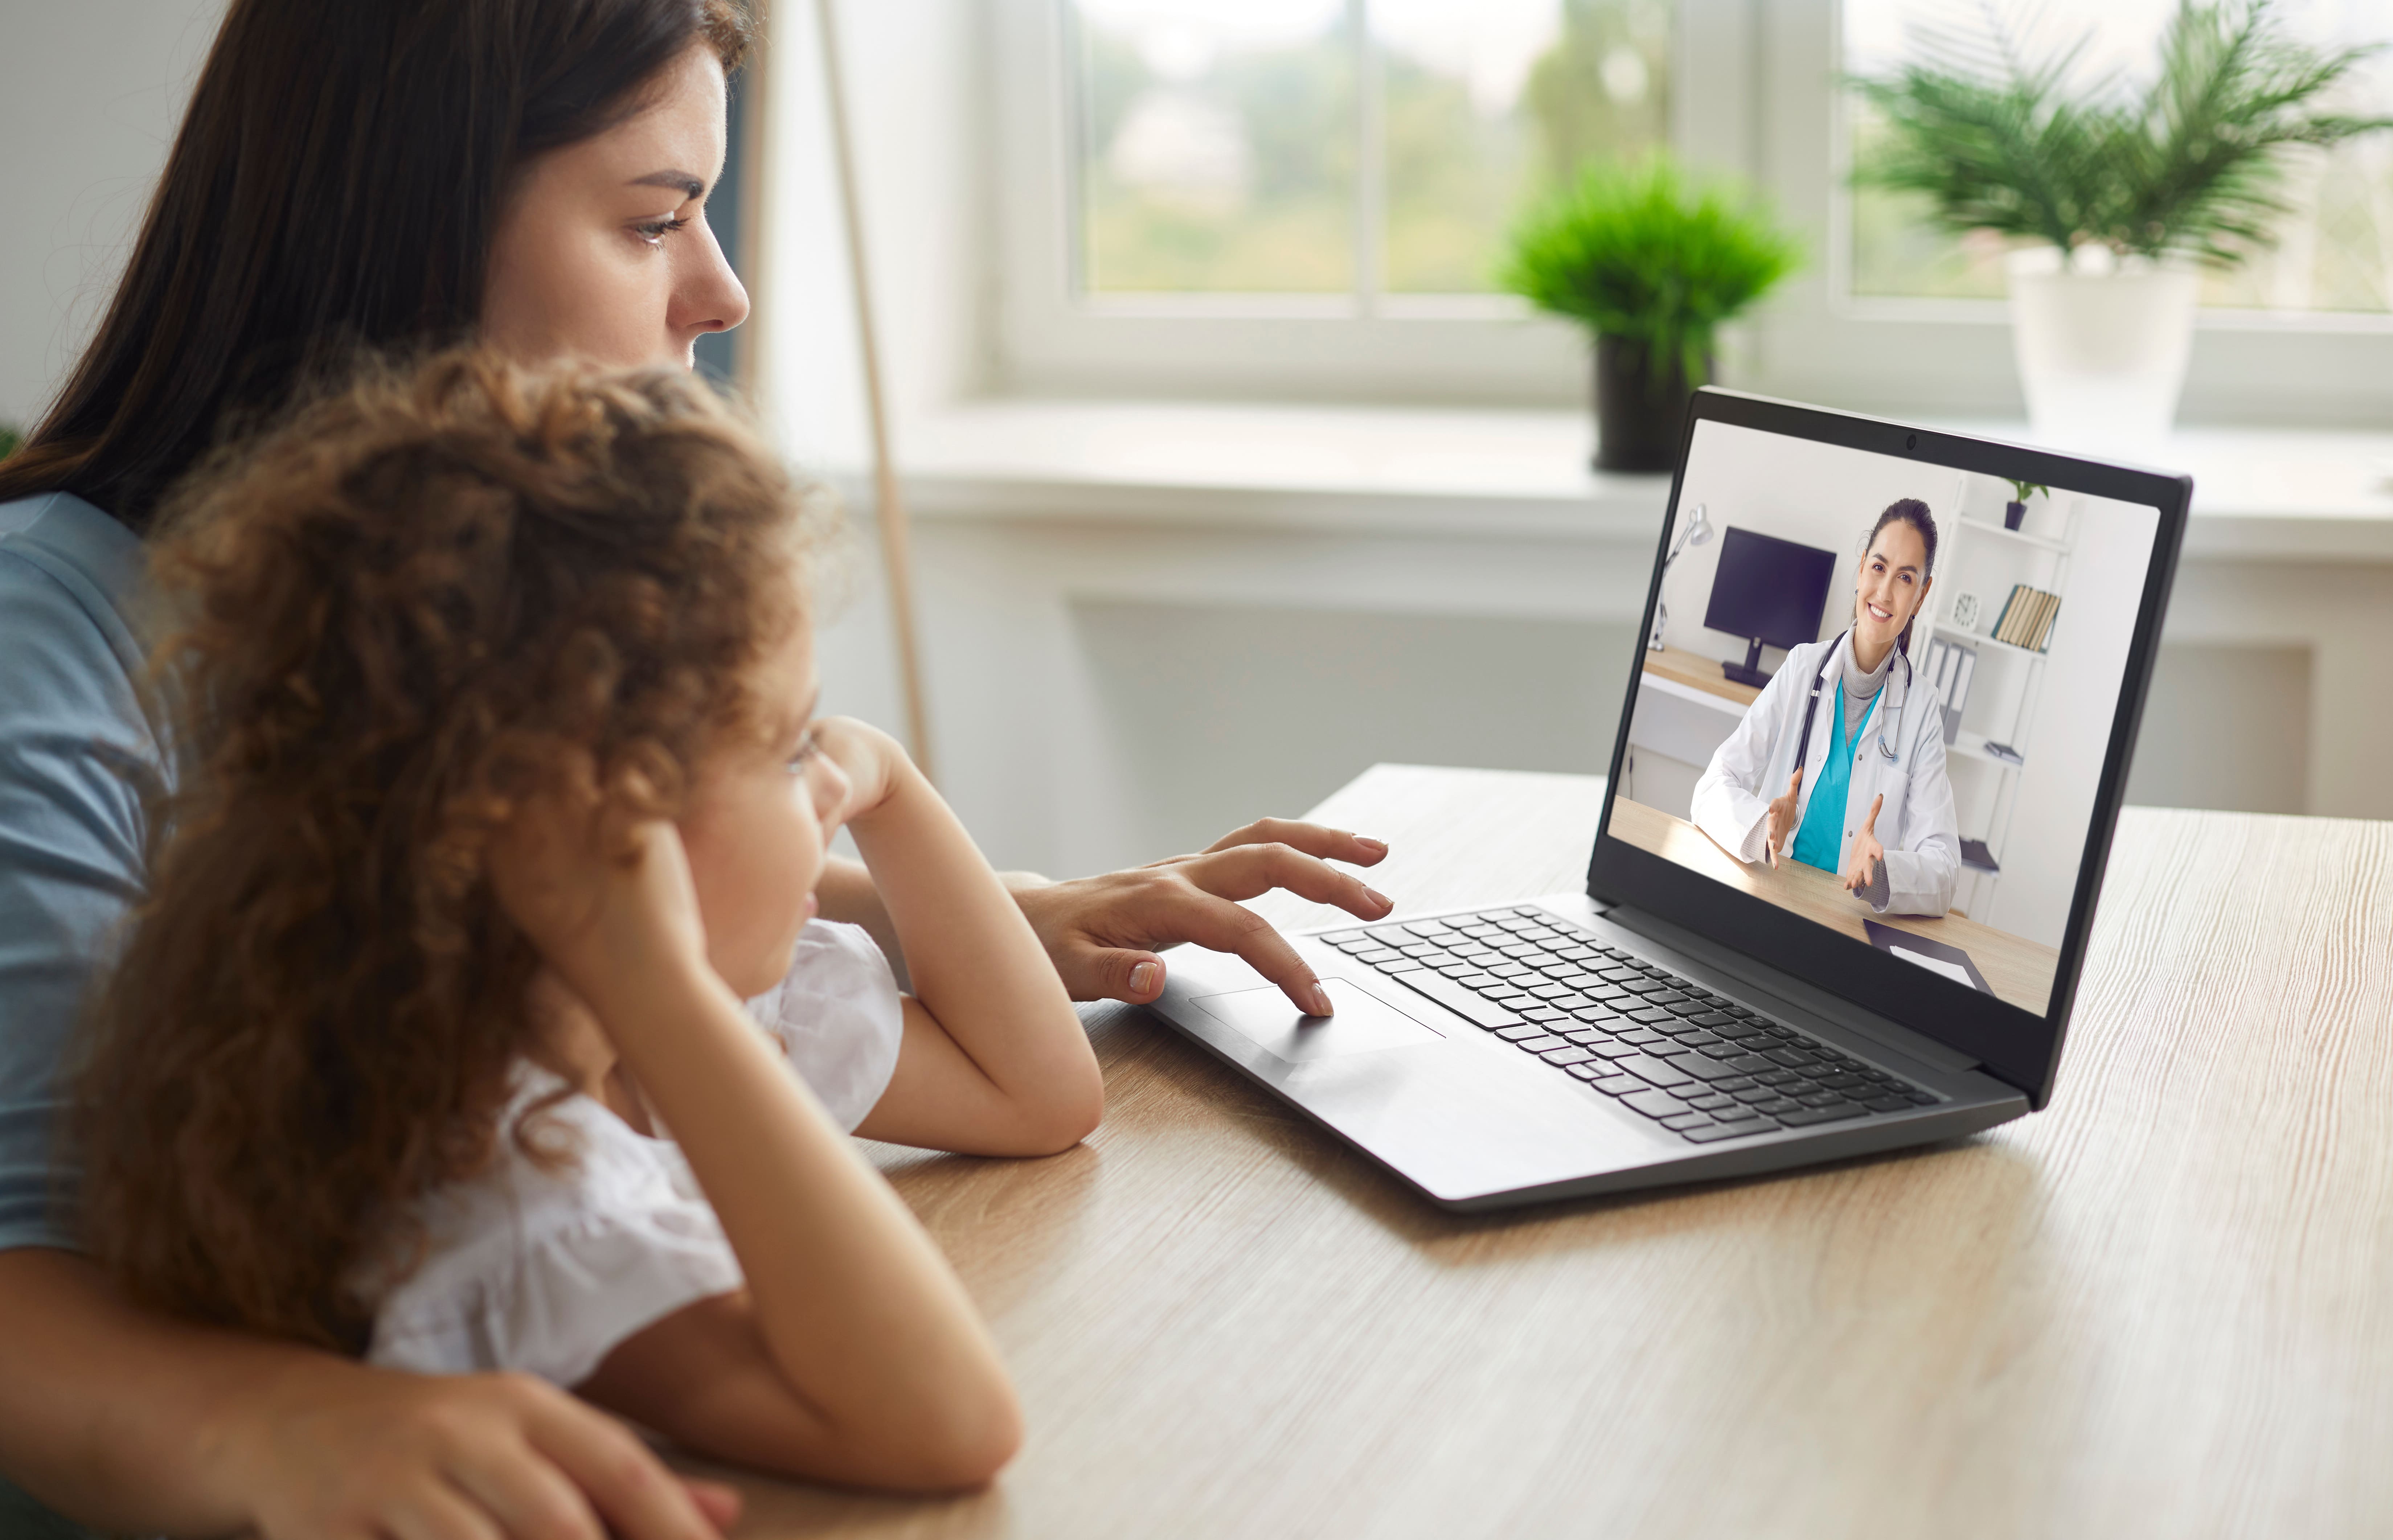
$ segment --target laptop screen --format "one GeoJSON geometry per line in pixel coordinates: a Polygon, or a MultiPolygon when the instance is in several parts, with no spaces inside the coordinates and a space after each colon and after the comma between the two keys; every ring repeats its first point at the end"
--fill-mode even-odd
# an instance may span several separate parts
{"type": "MultiPolygon", "coordinates": [[[[1798,973],[1985,1059],[1987,1033],[2009,1034],[2002,1060],[2020,1074],[2048,1070],[2103,855],[2182,521],[2185,482],[1804,409],[1740,411],[1737,398],[1699,401],[1662,546],[1664,562],[1635,669],[1596,870],[1609,843],[1628,847],[1699,881],[1665,881],[1685,923],[1772,911],[1746,938],[1763,954],[1794,952],[1798,973]]],[[[1608,885],[1647,868],[1630,857],[1608,885]]]]}

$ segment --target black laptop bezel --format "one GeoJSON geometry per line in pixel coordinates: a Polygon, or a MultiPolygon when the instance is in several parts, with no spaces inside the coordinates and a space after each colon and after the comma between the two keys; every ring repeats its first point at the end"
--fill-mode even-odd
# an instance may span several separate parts
{"type": "Polygon", "coordinates": [[[2059,452],[1708,387],[1695,393],[1686,420],[1615,744],[1602,814],[1589,868],[1587,893],[1598,902],[1628,905],[1718,940],[1775,969],[1969,1056],[2042,1107],[2048,1100],[2075,993],[2184,536],[2192,478],[2093,461],[2059,452]],[[1696,426],[1709,421],[2152,507],[2160,515],[2047,1011],[2042,1016],[1948,980],[1612,836],[1610,827],[1667,552],[1696,426]]]}

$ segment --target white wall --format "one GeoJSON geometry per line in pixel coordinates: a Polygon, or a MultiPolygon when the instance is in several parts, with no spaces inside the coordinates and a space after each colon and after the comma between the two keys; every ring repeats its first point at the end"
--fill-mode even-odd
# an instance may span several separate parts
{"type": "MultiPolygon", "coordinates": [[[[1959,499],[1960,476],[1954,471],[1715,422],[1699,424],[1679,503],[1681,521],[1702,503],[1716,532],[1733,526],[1836,552],[1839,558],[1817,634],[1832,636],[1850,621],[1854,577],[1864,538],[1885,506],[1903,497],[1926,501],[1941,526],[1959,499]]],[[[1670,569],[1665,597],[1671,609],[1665,643],[1697,654],[1742,663],[1748,642],[1702,625],[1723,541],[1719,533],[1707,544],[1688,547],[1670,569]]],[[[1773,671],[1785,655],[1774,646],[1764,648],[1762,667],[1773,671]]]]}
{"type": "Polygon", "coordinates": [[[0,208],[7,209],[12,235],[0,245],[0,420],[30,427],[44,409],[103,310],[168,150],[196,72],[224,9],[225,0],[58,0],[7,6],[0,64],[0,208]]]}

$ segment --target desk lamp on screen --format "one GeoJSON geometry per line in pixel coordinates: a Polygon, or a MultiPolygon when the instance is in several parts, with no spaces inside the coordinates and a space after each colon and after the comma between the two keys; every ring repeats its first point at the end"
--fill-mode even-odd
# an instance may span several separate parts
{"type": "Polygon", "coordinates": [[[1818,639],[1821,618],[1837,559],[1835,552],[1800,544],[1731,526],[1724,532],[1704,623],[1706,628],[1749,640],[1745,664],[1722,663],[1724,677],[1757,688],[1767,685],[1772,675],[1759,667],[1764,645],[1788,649],[1818,639]]]}

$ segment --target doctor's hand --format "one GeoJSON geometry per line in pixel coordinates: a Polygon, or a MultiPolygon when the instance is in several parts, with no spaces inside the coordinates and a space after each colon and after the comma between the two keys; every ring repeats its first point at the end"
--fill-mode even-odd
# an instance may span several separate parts
{"type": "Polygon", "coordinates": [[[1791,777],[1785,792],[1767,806],[1767,857],[1773,869],[1779,863],[1779,854],[1795,833],[1798,822],[1798,810],[1802,772],[1798,768],[1791,777]]]}
{"type": "Polygon", "coordinates": [[[1875,798],[1870,812],[1852,843],[1848,868],[1841,884],[1848,891],[1858,893],[1871,886],[1884,859],[1885,852],[1874,830],[1875,820],[1883,806],[1884,798],[1882,793],[1875,798]]]}

